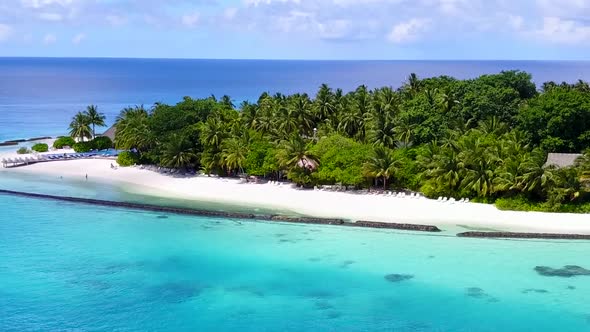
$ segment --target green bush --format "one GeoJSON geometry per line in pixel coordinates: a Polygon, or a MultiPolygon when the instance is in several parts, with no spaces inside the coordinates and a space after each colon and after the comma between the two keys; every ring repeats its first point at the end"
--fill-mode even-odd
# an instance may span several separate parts
{"type": "Polygon", "coordinates": [[[48,144],[42,143],[36,143],[38,144],[34,144],[31,149],[34,151],[39,152],[47,152],[49,149],[48,144]]]}
{"type": "Polygon", "coordinates": [[[72,147],[76,153],[83,153],[88,152],[95,149],[94,145],[92,141],[88,141],[90,142],[81,142],[75,143],[72,147]]]}
{"type": "Polygon", "coordinates": [[[31,153],[31,149],[30,151],[29,149],[25,147],[22,147],[17,150],[17,154],[27,154],[31,153]]]}
{"type": "Polygon", "coordinates": [[[138,163],[139,161],[139,154],[128,151],[124,151],[119,154],[117,158],[117,162],[120,166],[125,167],[132,166],[138,163]]]}
{"type": "Polygon", "coordinates": [[[105,136],[99,136],[92,140],[95,149],[102,150],[113,148],[113,144],[112,140],[109,137],[105,136]]]}
{"type": "Polygon", "coordinates": [[[529,200],[525,197],[521,196],[515,196],[517,197],[500,198],[495,201],[495,205],[499,210],[520,211],[556,212],[567,213],[590,213],[590,203],[586,202],[570,203],[570,202],[562,204],[554,205],[547,202],[536,202],[529,200]]]}
{"type": "Polygon", "coordinates": [[[370,146],[356,142],[352,139],[335,134],[326,137],[322,137],[316,145],[312,149],[313,153],[319,158],[319,167],[311,176],[317,183],[324,184],[330,184],[341,183],[339,184],[359,187],[366,182],[363,172],[363,165],[367,160],[371,150],[370,146]]]}
{"type": "Polygon", "coordinates": [[[64,137],[60,137],[56,140],[54,141],[53,146],[53,147],[57,149],[61,149],[65,146],[74,147],[72,146],[76,143],[75,141],[72,137],[66,136],[64,137]]]}

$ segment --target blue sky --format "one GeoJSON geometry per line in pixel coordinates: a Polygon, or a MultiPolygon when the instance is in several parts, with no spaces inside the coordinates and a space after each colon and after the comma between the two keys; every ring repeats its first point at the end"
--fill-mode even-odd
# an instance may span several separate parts
{"type": "Polygon", "coordinates": [[[0,56],[137,57],[264,59],[521,59],[588,60],[590,52],[590,0],[0,0],[0,56]]]}

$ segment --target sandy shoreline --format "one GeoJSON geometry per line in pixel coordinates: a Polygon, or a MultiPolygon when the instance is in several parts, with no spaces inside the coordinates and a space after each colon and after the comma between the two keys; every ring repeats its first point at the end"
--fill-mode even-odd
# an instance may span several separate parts
{"type": "MultiPolygon", "coordinates": [[[[61,177],[74,180],[84,180],[87,173],[90,181],[115,185],[129,192],[140,194],[192,200],[285,210],[314,217],[404,223],[436,225],[443,229],[455,228],[462,230],[472,228],[504,231],[590,234],[590,215],[553,213],[500,211],[492,205],[471,203],[442,203],[434,200],[411,198],[399,198],[391,196],[308,190],[300,190],[286,184],[280,185],[243,183],[239,180],[202,176],[183,178],[165,175],[136,167],[112,169],[110,164],[117,164],[111,160],[89,159],[48,162],[10,169],[0,168],[0,177],[13,173],[30,174],[41,176],[61,177]]],[[[15,158],[15,153],[1,153],[0,158],[15,158]]]]}

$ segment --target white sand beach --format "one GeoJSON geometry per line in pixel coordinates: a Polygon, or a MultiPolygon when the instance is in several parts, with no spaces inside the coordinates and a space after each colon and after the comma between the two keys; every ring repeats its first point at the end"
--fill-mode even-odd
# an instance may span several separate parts
{"type": "MultiPolygon", "coordinates": [[[[207,202],[233,204],[245,206],[287,210],[306,215],[318,217],[436,225],[443,229],[465,230],[464,226],[480,229],[510,231],[590,234],[590,215],[553,213],[500,211],[492,205],[471,203],[445,203],[423,198],[398,198],[392,196],[311,190],[300,190],[288,184],[281,185],[244,183],[239,180],[202,176],[188,177],[175,177],[136,167],[112,169],[111,164],[117,164],[113,160],[95,159],[75,160],[46,162],[15,168],[0,168],[0,176],[8,176],[12,173],[24,173],[68,179],[84,179],[87,173],[90,181],[112,184],[130,192],[172,198],[192,199],[207,202]]],[[[0,158],[15,158],[15,153],[1,153],[0,158]]]]}

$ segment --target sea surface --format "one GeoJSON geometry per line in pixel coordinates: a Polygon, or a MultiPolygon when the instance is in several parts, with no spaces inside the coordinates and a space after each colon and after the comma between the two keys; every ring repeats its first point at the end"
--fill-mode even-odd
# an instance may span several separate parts
{"type": "Polygon", "coordinates": [[[0,331],[380,331],[590,331],[590,276],[564,277],[543,276],[534,270],[536,266],[560,267],[574,265],[590,268],[590,241],[527,241],[464,239],[451,236],[329,226],[286,224],[218,218],[191,217],[16,197],[0,195],[0,331]]]}
{"type": "MultiPolygon", "coordinates": [[[[0,195],[0,331],[406,331],[590,331],[590,276],[542,276],[535,267],[562,268],[568,264],[590,269],[590,241],[485,240],[457,238],[450,232],[431,234],[329,226],[286,224],[247,220],[183,216],[0,195]]],[[[260,91],[313,92],[323,81],[348,91],[359,84],[398,86],[411,71],[423,77],[444,74],[465,78],[507,69],[522,69],[532,72],[536,81],[590,79],[590,66],[583,62],[329,62],[91,59],[16,59],[0,58],[0,140],[64,134],[71,114],[94,102],[112,121],[122,106],[157,102],[174,102],[185,96],[231,95],[235,100],[256,99],[260,91]]],[[[0,174],[0,188],[49,194],[202,208],[240,212],[277,213],[253,207],[233,206],[141,196],[111,185],[47,176],[0,174]]]]}
{"type": "Polygon", "coordinates": [[[78,111],[84,110],[87,105],[96,104],[107,116],[107,124],[112,124],[120,110],[126,106],[141,105],[152,106],[155,102],[176,103],[186,96],[197,98],[228,95],[238,104],[245,100],[255,101],[263,91],[285,93],[305,92],[313,96],[320,85],[325,82],[332,87],[350,91],[363,84],[371,88],[386,86],[399,87],[411,72],[415,72],[422,78],[441,75],[448,75],[460,78],[472,78],[484,74],[497,73],[503,70],[523,70],[531,73],[535,82],[540,84],[548,80],[574,82],[579,79],[590,80],[590,62],[538,61],[277,61],[255,60],[181,60],[159,59],[86,59],[64,58],[0,58],[0,141],[41,136],[66,134],[70,119],[78,111]]]}

